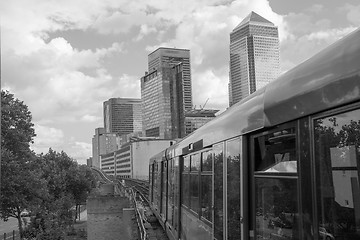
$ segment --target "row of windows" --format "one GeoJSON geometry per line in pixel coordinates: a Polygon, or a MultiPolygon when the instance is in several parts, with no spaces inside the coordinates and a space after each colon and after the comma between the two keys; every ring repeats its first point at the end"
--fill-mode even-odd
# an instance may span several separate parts
{"type": "Polygon", "coordinates": [[[119,164],[123,163],[130,162],[130,158],[128,158],[126,159],[117,161],[116,163],[119,164]]]}

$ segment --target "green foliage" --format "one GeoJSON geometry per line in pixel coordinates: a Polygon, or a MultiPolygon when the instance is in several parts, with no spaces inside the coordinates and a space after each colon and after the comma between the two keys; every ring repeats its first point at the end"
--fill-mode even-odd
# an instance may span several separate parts
{"type": "Polygon", "coordinates": [[[14,217],[18,219],[20,233],[22,230],[22,222],[19,214],[30,205],[38,193],[41,183],[36,172],[32,171],[30,162],[35,158],[35,154],[31,151],[29,146],[35,136],[35,134],[31,120],[31,114],[27,107],[22,101],[15,99],[13,95],[6,91],[1,91],[1,177],[0,200],[0,217],[5,220],[10,217],[14,217]]]}
{"type": "Polygon", "coordinates": [[[1,147],[8,150],[17,157],[27,157],[29,150],[29,144],[33,142],[33,138],[36,136],[33,126],[31,113],[26,105],[21,101],[15,98],[13,94],[11,94],[7,91],[2,90],[1,93],[1,147]]]}
{"type": "Polygon", "coordinates": [[[14,217],[18,219],[20,235],[38,239],[63,239],[66,227],[73,223],[73,215],[71,208],[78,204],[84,203],[90,191],[95,185],[95,179],[91,171],[87,166],[79,165],[64,152],[57,152],[50,149],[48,153],[37,155],[30,149],[30,145],[36,135],[31,120],[31,114],[27,107],[22,101],[15,99],[13,95],[6,91],[1,91],[1,100],[2,104],[1,111],[1,179],[0,206],[0,218],[6,220],[10,217],[14,217]],[[23,222],[20,215],[26,208],[31,214],[31,221],[24,231],[23,222]]]}

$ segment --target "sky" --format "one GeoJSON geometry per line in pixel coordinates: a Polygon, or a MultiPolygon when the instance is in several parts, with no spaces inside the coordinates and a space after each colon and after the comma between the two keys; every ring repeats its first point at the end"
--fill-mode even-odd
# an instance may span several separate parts
{"type": "Polygon", "coordinates": [[[191,64],[193,103],[198,108],[206,103],[206,108],[224,111],[228,106],[229,56],[229,34],[252,10],[278,26],[280,43],[280,57],[281,73],[285,72],[299,64],[360,26],[360,2],[356,0],[184,0],[51,0],[13,0],[0,2],[1,26],[1,88],[9,91],[28,106],[32,114],[32,120],[37,135],[31,147],[36,153],[47,152],[50,147],[57,151],[63,151],[83,165],[92,154],[91,142],[96,128],[103,127],[103,102],[115,97],[140,98],[140,79],[147,70],[147,55],[159,47],[172,47],[190,49],[191,64]]]}

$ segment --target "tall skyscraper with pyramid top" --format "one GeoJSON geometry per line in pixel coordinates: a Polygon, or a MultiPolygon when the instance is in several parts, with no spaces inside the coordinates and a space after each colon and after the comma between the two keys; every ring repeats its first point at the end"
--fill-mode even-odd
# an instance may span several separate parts
{"type": "Polygon", "coordinates": [[[252,12],[237,26],[236,26],[230,34],[230,59],[229,104],[231,106],[267,84],[278,77],[280,73],[279,46],[278,28],[271,22],[254,12],[252,12]]]}

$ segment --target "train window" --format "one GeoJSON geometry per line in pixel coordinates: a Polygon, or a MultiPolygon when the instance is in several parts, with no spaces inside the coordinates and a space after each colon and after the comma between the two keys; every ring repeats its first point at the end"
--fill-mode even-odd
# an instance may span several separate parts
{"type": "Polygon", "coordinates": [[[212,222],[211,208],[212,204],[212,151],[202,152],[201,165],[201,192],[201,216],[207,220],[211,222],[212,222]]]}
{"type": "Polygon", "coordinates": [[[173,223],[174,229],[177,230],[178,228],[178,220],[179,212],[178,208],[179,202],[179,188],[180,190],[179,181],[178,183],[179,179],[177,176],[179,175],[179,158],[177,157],[173,159],[174,173],[174,208],[173,223]]]}
{"type": "Polygon", "coordinates": [[[190,179],[189,181],[190,175],[189,177],[190,163],[190,156],[187,156],[183,158],[183,162],[182,177],[182,184],[181,182],[182,189],[181,200],[182,204],[183,204],[188,207],[190,206],[190,201],[189,203],[190,198],[189,193],[190,193],[189,184],[190,179]]]}
{"type": "Polygon", "coordinates": [[[359,182],[360,156],[360,109],[355,110],[315,120],[314,125],[314,142],[316,174],[317,202],[319,233],[320,237],[329,236],[330,239],[341,239],[345,240],[354,239],[360,239],[360,186],[359,182]]]}
{"type": "Polygon", "coordinates": [[[183,164],[183,171],[186,172],[190,170],[190,156],[186,156],[188,157],[184,157],[183,164]]]}
{"type": "Polygon", "coordinates": [[[298,239],[297,234],[299,231],[297,223],[297,215],[298,211],[297,202],[297,180],[289,178],[256,178],[255,181],[256,205],[256,229],[257,239],[298,239]]]}
{"type": "Polygon", "coordinates": [[[168,180],[167,185],[168,193],[167,201],[168,199],[167,210],[167,221],[171,224],[169,225],[173,225],[173,221],[174,209],[174,185],[175,177],[174,173],[173,160],[169,160],[168,163],[168,180]]]}
{"type": "Polygon", "coordinates": [[[223,183],[223,160],[224,162],[223,155],[223,143],[219,143],[221,144],[214,145],[213,149],[214,155],[214,190],[214,235],[217,240],[219,240],[223,239],[224,220],[223,215],[224,217],[223,200],[223,188],[224,190],[223,183]]]}
{"type": "Polygon", "coordinates": [[[297,173],[297,160],[295,152],[296,148],[295,143],[295,128],[289,128],[283,130],[274,132],[263,136],[261,136],[255,139],[255,171],[260,172],[278,172],[297,173]]]}
{"type": "Polygon", "coordinates": [[[165,161],[162,162],[161,173],[161,181],[162,179],[161,186],[162,191],[161,194],[161,205],[162,205],[161,209],[161,213],[165,218],[166,216],[166,207],[167,203],[166,201],[167,183],[167,162],[165,161]]]}
{"type": "Polygon", "coordinates": [[[226,150],[227,172],[227,217],[228,239],[240,239],[240,232],[241,228],[240,223],[240,150],[241,144],[240,137],[226,142],[226,150]]]}
{"type": "Polygon", "coordinates": [[[200,159],[199,154],[195,154],[197,155],[193,155],[191,158],[191,172],[198,171],[200,170],[200,159]]]}
{"type": "Polygon", "coordinates": [[[202,153],[201,166],[201,170],[202,172],[206,172],[207,171],[212,172],[212,152],[210,151],[206,151],[208,152],[204,152],[202,153]]]}
{"type": "Polygon", "coordinates": [[[190,181],[190,209],[197,213],[199,212],[199,180],[200,160],[200,154],[196,154],[191,156],[191,162],[190,181]]]}
{"type": "Polygon", "coordinates": [[[254,138],[253,142],[254,146],[253,153],[254,157],[254,162],[255,206],[254,213],[255,223],[256,239],[298,239],[299,235],[298,206],[297,167],[296,134],[296,128],[292,127],[274,131],[254,138]]]}

